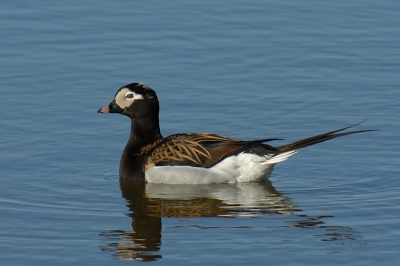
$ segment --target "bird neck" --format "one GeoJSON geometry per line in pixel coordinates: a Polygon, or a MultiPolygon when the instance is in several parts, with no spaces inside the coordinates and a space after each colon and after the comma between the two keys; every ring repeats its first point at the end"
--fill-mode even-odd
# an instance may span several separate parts
{"type": "Polygon", "coordinates": [[[144,146],[152,143],[162,138],[157,117],[157,119],[150,120],[148,119],[144,119],[140,120],[136,119],[132,119],[131,129],[131,133],[129,139],[121,156],[119,172],[121,178],[126,179],[130,179],[140,181],[144,181],[144,176],[143,169],[137,166],[143,165],[146,158],[138,156],[139,150],[144,146]]]}
{"type": "Polygon", "coordinates": [[[129,139],[126,147],[130,146],[131,150],[133,148],[137,150],[144,146],[152,143],[162,138],[162,136],[160,132],[159,121],[158,117],[151,119],[131,119],[131,131],[129,139]]]}

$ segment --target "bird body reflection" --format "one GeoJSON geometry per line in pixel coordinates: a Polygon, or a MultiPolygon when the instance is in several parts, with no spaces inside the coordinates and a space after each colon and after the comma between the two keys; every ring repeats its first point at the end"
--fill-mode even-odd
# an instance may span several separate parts
{"type": "MultiPolygon", "coordinates": [[[[230,184],[186,185],[146,184],[142,182],[135,182],[128,180],[120,179],[120,186],[123,197],[127,200],[128,214],[132,219],[132,230],[111,230],[103,231],[100,235],[106,239],[107,243],[101,247],[102,250],[111,252],[113,256],[117,256],[119,259],[149,261],[157,260],[162,258],[160,251],[162,243],[162,220],[169,217],[176,218],[225,217],[237,217],[248,216],[252,217],[274,215],[296,215],[300,220],[295,223],[287,226],[304,228],[323,227],[325,217],[309,217],[303,214],[297,215],[301,210],[286,197],[276,190],[268,179],[261,182],[257,182],[230,184]]],[[[330,228],[327,237],[334,231],[336,236],[340,235],[343,227],[330,228]]],[[[351,228],[345,228],[346,234],[354,238],[351,228]]]]}
{"type": "Polygon", "coordinates": [[[121,194],[128,201],[129,215],[132,219],[132,231],[112,230],[102,232],[102,236],[113,242],[101,248],[106,251],[114,251],[116,255],[122,259],[149,260],[159,259],[161,255],[155,253],[160,249],[161,240],[162,217],[180,218],[213,217],[227,217],[292,214],[296,210],[294,205],[274,188],[269,180],[258,182],[231,184],[187,185],[148,184],[120,179],[121,194]]]}

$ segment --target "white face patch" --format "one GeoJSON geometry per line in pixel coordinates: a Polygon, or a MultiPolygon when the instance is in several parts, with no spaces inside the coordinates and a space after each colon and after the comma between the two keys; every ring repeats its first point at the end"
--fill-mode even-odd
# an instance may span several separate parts
{"type": "Polygon", "coordinates": [[[122,88],[115,97],[115,101],[119,107],[120,107],[123,109],[128,107],[132,105],[132,103],[136,100],[142,100],[144,99],[143,95],[139,94],[136,93],[126,88],[122,88]]]}
{"type": "Polygon", "coordinates": [[[132,100],[130,101],[141,99],[143,99],[143,96],[140,94],[136,94],[136,93],[129,90],[125,93],[125,99],[128,100],[132,100]]]}

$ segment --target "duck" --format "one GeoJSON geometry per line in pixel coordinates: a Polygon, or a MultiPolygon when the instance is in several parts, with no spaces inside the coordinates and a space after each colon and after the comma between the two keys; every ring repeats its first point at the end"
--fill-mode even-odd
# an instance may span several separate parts
{"type": "Polygon", "coordinates": [[[253,140],[242,140],[222,135],[211,133],[180,133],[163,137],[160,130],[159,119],[160,106],[156,92],[144,83],[138,82],[125,85],[118,89],[112,101],[97,111],[103,114],[118,113],[129,117],[131,121],[130,136],[122,153],[119,166],[119,178],[141,182],[171,184],[201,184],[224,183],[237,183],[257,181],[267,179],[271,173],[275,164],[285,161],[303,148],[332,139],[343,136],[366,132],[371,130],[344,131],[365,121],[349,126],[280,146],[272,146],[266,143],[281,139],[275,138],[269,138],[253,140]]]}

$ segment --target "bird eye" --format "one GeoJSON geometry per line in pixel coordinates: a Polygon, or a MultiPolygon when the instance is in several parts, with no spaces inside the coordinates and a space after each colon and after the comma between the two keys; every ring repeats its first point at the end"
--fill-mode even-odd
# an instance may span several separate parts
{"type": "Polygon", "coordinates": [[[142,99],[144,99],[142,95],[140,94],[136,94],[138,93],[128,90],[130,89],[125,89],[125,100],[134,101],[142,99]]]}

